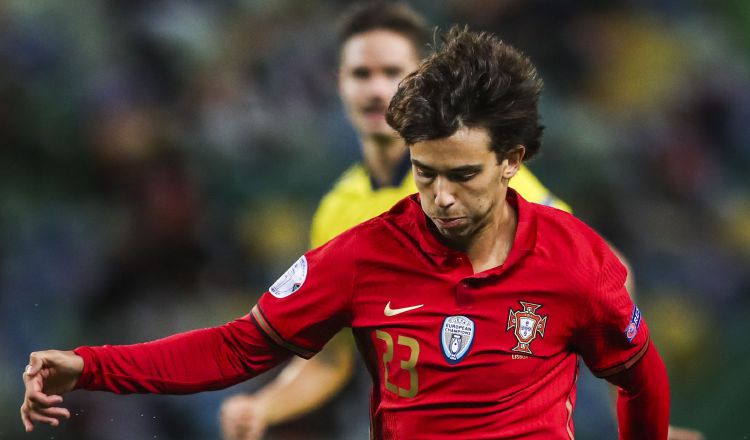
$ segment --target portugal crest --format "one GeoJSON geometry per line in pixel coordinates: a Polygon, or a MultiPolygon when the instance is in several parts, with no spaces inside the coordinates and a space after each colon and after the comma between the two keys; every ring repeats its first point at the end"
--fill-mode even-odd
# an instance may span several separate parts
{"type": "Polygon", "coordinates": [[[449,363],[454,364],[462,360],[468,352],[473,342],[475,326],[473,321],[467,317],[458,315],[446,317],[443,324],[441,334],[441,338],[443,353],[445,358],[449,363]]]}
{"type": "Polygon", "coordinates": [[[536,337],[537,333],[543,338],[546,325],[547,316],[541,316],[535,311],[543,305],[519,301],[522,307],[522,310],[514,310],[510,307],[507,327],[506,331],[514,328],[514,334],[518,342],[512,351],[528,354],[533,354],[530,348],[530,344],[536,337]]]}

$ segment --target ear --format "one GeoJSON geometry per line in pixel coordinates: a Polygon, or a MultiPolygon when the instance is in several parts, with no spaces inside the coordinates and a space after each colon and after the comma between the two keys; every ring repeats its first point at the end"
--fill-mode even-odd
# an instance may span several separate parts
{"type": "Polygon", "coordinates": [[[517,145],[508,151],[505,155],[503,162],[505,168],[503,171],[503,178],[509,179],[513,177],[517,173],[521,166],[525,155],[525,147],[522,145],[517,145]]]}

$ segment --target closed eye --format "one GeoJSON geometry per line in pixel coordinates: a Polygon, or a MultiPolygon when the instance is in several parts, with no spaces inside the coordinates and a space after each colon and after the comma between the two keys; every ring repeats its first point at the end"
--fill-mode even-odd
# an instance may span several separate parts
{"type": "Polygon", "coordinates": [[[419,167],[415,167],[415,171],[416,175],[423,178],[430,179],[434,178],[437,174],[435,172],[431,170],[427,170],[419,167]]]}
{"type": "Polygon", "coordinates": [[[477,176],[479,172],[477,171],[471,171],[473,172],[459,173],[453,173],[448,176],[449,180],[456,182],[465,182],[470,180],[477,176]]]}

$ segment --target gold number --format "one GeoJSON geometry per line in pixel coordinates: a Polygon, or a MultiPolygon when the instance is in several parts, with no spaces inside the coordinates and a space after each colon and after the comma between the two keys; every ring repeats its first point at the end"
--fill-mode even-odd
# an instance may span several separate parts
{"type": "Polygon", "coordinates": [[[396,386],[388,381],[388,363],[392,361],[393,357],[393,340],[390,334],[380,330],[376,330],[376,337],[382,340],[386,343],[386,350],[383,355],[384,375],[385,385],[387,390],[392,392],[398,395],[398,390],[396,386]]]}
{"type": "Polygon", "coordinates": [[[417,360],[419,355],[420,349],[418,341],[410,337],[399,335],[398,338],[398,344],[406,346],[410,348],[410,358],[406,361],[401,360],[401,368],[410,372],[410,387],[407,391],[401,388],[397,389],[399,395],[406,398],[413,398],[416,396],[418,389],[418,375],[416,369],[417,360]]]}
{"type": "Polygon", "coordinates": [[[409,389],[400,388],[389,381],[388,363],[392,361],[394,356],[394,345],[392,336],[388,333],[380,330],[376,330],[376,337],[384,341],[386,345],[386,349],[383,354],[384,374],[385,386],[387,390],[404,398],[413,398],[417,395],[418,389],[418,374],[416,370],[416,366],[420,351],[419,343],[416,339],[401,335],[398,336],[397,343],[410,349],[410,354],[409,359],[400,361],[401,369],[408,371],[410,375],[410,385],[409,389]]]}

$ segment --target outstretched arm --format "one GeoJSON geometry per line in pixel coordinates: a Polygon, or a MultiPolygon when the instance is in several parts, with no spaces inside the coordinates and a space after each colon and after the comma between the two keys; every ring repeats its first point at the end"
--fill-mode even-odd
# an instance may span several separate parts
{"type": "Polygon", "coordinates": [[[247,316],[222,326],[183,333],[148,343],[119,346],[81,347],[72,352],[48,351],[32,353],[29,371],[23,375],[26,389],[21,416],[27,431],[32,430],[34,421],[57,426],[59,419],[70,416],[66,409],[59,407],[62,400],[61,395],[73,389],[103,390],[119,393],[158,393],[181,394],[224,388],[257,375],[288,358],[291,354],[269,340],[247,316]]]}
{"type": "Polygon", "coordinates": [[[295,358],[286,366],[276,379],[254,394],[240,394],[230,397],[223,403],[220,416],[224,438],[228,440],[256,440],[261,438],[267,427],[286,422],[316,409],[335,395],[350,380],[353,369],[353,343],[349,332],[343,331],[333,338],[323,350],[310,360],[295,358]]]}

